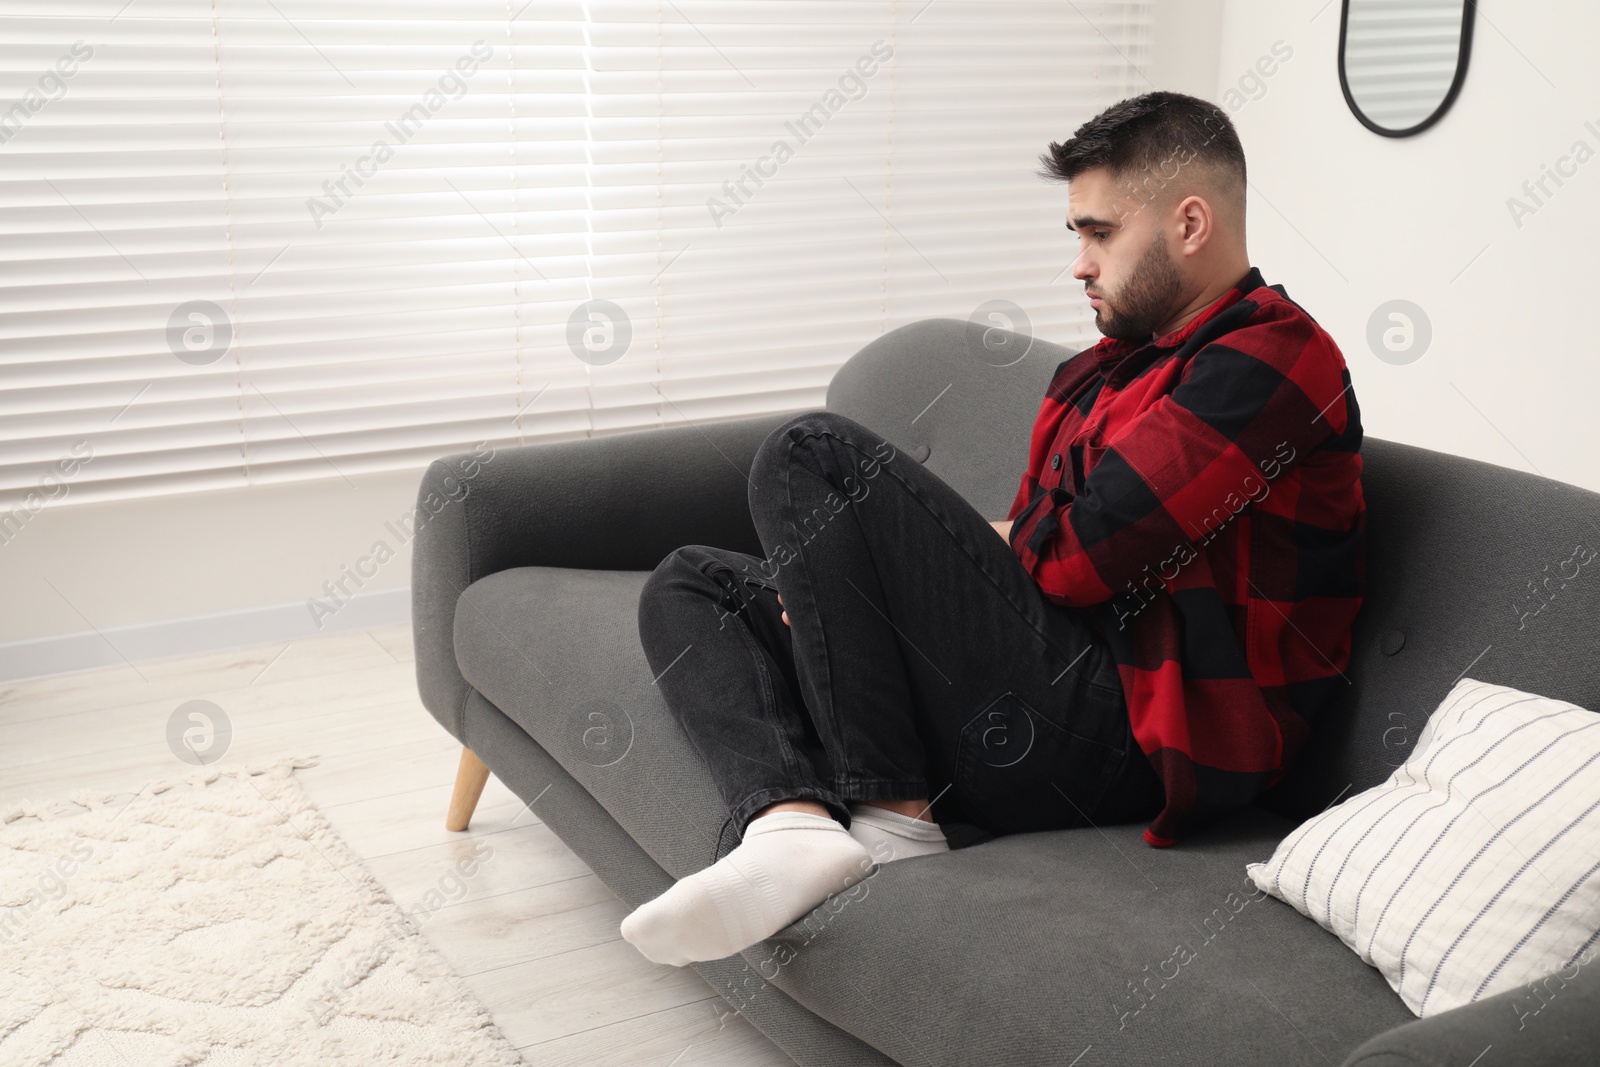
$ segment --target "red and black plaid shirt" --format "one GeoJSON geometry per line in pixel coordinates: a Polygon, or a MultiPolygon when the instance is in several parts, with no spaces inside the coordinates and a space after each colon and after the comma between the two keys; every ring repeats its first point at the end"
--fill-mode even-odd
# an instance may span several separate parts
{"type": "Polygon", "coordinates": [[[1364,597],[1366,538],[1359,411],[1344,358],[1329,334],[1254,267],[1238,284],[1176,332],[1142,343],[1105,338],[1057,367],[1032,432],[1028,467],[1009,512],[1011,547],[1049,602],[1092,609],[1117,661],[1134,736],[1166,786],[1166,805],[1143,834],[1148,844],[1165,847],[1240,808],[1282,777],[1306,739],[1309,724],[1345,684],[1353,623],[1364,597]]]}

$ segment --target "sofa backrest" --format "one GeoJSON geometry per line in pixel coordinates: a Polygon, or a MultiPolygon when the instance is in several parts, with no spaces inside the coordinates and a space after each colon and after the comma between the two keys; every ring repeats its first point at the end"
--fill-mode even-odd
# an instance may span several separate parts
{"type": "MultiPolygon", "coordinates": [[[[1352,656],[1341,697],[1318,721],[1296,766],[1259,803],[1297,822],[1384,779],[1406,757],[1430,714],[1462,675],[1561,699],[1600,712],[1600,494],[1506,467],[1368,436],[1363,440],[1363,488],[1368,507],[1367,595],[1354,629],[1352,656]]],[[[1074,350],[1014,334],[994,352],[984,346],[984,330],[960,319],[926,319],[894,329],[865,346],[836,373],[827,392],[826,407],[860,421],[921,458],[989,519],[1004,518],[1025,467],[1031,427],[1053,370],[1074,350]]]]}
{"type": "Polygon", "coordinates": [[[994,354],[984,347],[984,331],[960,319],[930,318],[899,326],[867,344],[837,370],[828,387],[825,407],[862,422],[921,459],[918,448],[928,449],[924,464],[955,488],[989,519],[1004,519],[1026,466],[1030,431],[1053,371],[1075,351],[1047,341],[1005,333],[1024,356],[994,354]]]}

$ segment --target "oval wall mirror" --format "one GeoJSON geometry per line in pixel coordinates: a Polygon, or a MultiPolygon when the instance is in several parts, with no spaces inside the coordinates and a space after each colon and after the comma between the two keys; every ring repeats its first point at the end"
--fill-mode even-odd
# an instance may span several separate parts
{"type": "Polygon", "coordinates": [[[1473,26],[1474,0],[1343,0],[1337,67],[1344,96],[1355,117],[1367,128],[1383,136],[1400,137],[1419,133],[1438,121],[1456,98],[1466,74],[1473,26]]]}

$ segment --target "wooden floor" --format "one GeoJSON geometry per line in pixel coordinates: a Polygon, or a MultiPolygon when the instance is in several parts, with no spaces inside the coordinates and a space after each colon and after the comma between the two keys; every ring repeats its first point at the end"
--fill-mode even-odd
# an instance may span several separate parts
{"type": "Polygon", "coordinates": [[[167,722],[180,703],[208,699],[229,716],[233,737],[220,762],[253,763],[291,754],[320,753],[320,765],[295,771],[305,790],[403,909],[428,900],[446,902],[423,923],[423,930],[530,1063],[548,1067],[611,1065],[777,1067],[794,1062],[740,1016],[722,1016],[727,1004],[691,969],[653,964],[620,937],[618,925],[629,909],[509,790],[492,777],[468,832],[450,833],[444,820],[460,748],[419,701],[408,625],[0,684],[0,800],[64,798],[77,789],[132,790],[153,779],[178,779],[198,769],[175,758],[167,743],[167,722]],[[470,879],[453,875],[457,857],[483,856],[485,844],[493,850],[470,879]]]}

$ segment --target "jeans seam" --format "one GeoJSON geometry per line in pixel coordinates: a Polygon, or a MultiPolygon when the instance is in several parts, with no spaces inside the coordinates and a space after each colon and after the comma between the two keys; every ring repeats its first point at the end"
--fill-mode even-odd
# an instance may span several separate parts
{"type": "MultiPolygon", "coordinates": [[[[818,780],[822,777],[815,766],[807,770],[808,762],[790,744],[781,726],[780,718],[776,713],[776,696],[771,675],[761,657],[759,647],[746,626],[741,625],[734,628],[745,651],[750,658],[761,684],[762,710],[761,717],[763,724],[773,729],[776,746],[785,764],[782,771],[790,778],[798,781],[807,779],[818,780]]],[[[701,570],[709,579],[711,570],[720,568],[739,580],[739,576],[730,568],[716,561],[711,561],[701,570]]],[[[740,610],[749,609],[749,603],[743,603],[740,610]]],[[[808,713],[801,707],[801,714],[808,713]]],[[[819,781],[817,787],[824,788],[819,781]]]]}
{"type": "MultiPolygon", "coordinates": [[[[829,652],[827,631],[818,618],[818,628],[823,644],[820,670],[823,676],[825,689],[830,707],[830,714],[822,716],[812,716],[820,731],[825,728],[833,734],[831,751],[840,753],[843,758],[839,762],[848,764],[848,749],[844,742],[843,729],[836,712],[837,706],[834,679],[829,652]]],[[[794,464],[794,448],[808,437],[817,435],[806,431],[799,442],[791,435],[782,466],[784,499],[790,514],[795,514],[791,479],[790,475],[794,464]]],[[[804,554],[807,541],[800,538],[797,524],[790,522],[796,537],[796,551],[809,575],[810,565],[804,554]]]]}
{"type": "Polygon", "coordinates": [[[846,776],[836,779],[838,785],[846,788],[864,786],[886,785],[888,786],[927,789],[927,782],[924,777],[908,778],[895,778],[846,776]]]}

